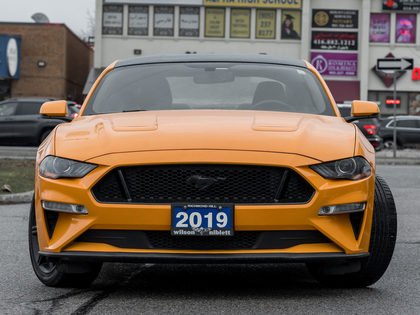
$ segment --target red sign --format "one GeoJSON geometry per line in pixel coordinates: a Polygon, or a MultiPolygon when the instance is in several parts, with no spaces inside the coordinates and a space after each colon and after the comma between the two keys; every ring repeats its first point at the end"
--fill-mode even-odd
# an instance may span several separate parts
{"type": "Polygon", "coordinates": [[[420,80],[420,68],[414,68],[412,72],[412,80],[415,81],[420,80]]]}

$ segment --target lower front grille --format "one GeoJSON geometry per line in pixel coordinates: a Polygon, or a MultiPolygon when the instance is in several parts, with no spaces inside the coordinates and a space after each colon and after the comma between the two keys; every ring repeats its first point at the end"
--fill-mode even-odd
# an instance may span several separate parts
{"type": "Polygon", "coordinates": [[[309,202],[315,192],[312,186],[298,174],[289,168],[253,165],[191,164],[181,165],[147,165],[120,167],[112,170],[101,179],[92,189],[92,193],[98,202],[107,203],[168,204],[178,202],[232,203],[237,204],[301,204],[309,202]]]}
{"type": "Polygon", "coordinates": [[[226,237],[222,236],[172,236],[170,231],[148,231],[126,230],[88,230],[74,241],[77,242],[102,243],[121,248],[140,249],[158,249],[181,250],[245,250],[268,249],[284,249],[303,244],[326,243],[332,243],[330,240],[318,231],[236,231],[234,235],[226,237]]]}

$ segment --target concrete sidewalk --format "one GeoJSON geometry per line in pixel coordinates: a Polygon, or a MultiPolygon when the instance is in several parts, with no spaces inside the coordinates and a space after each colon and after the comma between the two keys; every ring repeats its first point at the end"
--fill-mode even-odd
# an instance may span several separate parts
{"type": "Polygon", "coordinates": [[[420,165],[420,150],[408,149],[402,150],[397,150],[395,159],[393,155],[393,150],[383,150],[376,153],[376,164],[382,164],[405,165],[420,165]]]}

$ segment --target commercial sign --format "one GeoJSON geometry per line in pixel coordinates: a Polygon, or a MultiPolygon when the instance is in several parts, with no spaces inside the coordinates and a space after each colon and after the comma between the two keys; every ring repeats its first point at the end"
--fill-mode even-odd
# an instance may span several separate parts
{"type": "Polygon", "coordinates": [[[276,19],[276,11],[274,10],[269,10],[259,9],[258,11],[257,9],[256,24],[256,38],[261,39],[275,39],[276,19]]]}
{"type": "Polygon", "coordinates": [[[203,2],[203,0],[104,0],[104,3],[113,3],[134,4],[149,4],[153,3],[155,5],[201,5],[203,2]]]}
{"type": "Polygon", "coordinates": [[[0,78],[19,79],[20,75],[20,65],[21,43],[21,36],[13,36],[2,34],[0,34],[0,78]]]}
{"type": "Polygon", "coordinates": [[[416,14],[396,14],[396,28],[395,41],[398,43],[415,43],[416,41],[416,14]]]}
{"type": "Polygon", "coordinates": [[[301,7],[302,0],[203,0],[203,5],[208,6],[215,6],[222,7],[220,6],[236,7],[234,6],[241,7],[249,7],[272,8],[287,8],[300,9],[301,7]]]}
{"type": "Polygon", "coordinates": [[[154,35],[157,36],[173,36],[174,34],[174,7],[156,6],[154,8],[154,35]]]}
{"type": "Polygon", "coordinates": [[[179,36],[193,36],[198,37],[199,35],[199,18],[200,20],[199,13],[199,7],[181,7],[180,10],[180,23],[179,36]]]}
{"type": "Polygon", "coordinates": [[[311,63],[319,72],[323,76],[357,76],[358,58],[358,53],[331,53],[311,52],[311,63]]]}
{"type": "Polygon", "coordinates": [[[249,38],[250,36],[250,23],[251,13],[249,9],[232,9],[231,12],[231,20],[230,37],[233,38],[249,38]]]}
{"type": "Polygon", "coordinates": [[[401,11],[405,11],[420,12],[420,0],[389,0],[385,1],[382,1],[382,9],[384,10],[401,11]]]}
{"type": "Polygon", "coordinates": [[[375,13],[371,13],[370,26],[370,42],[389,42],[390,40],[390,15],[388,14],[375,13]]]}
{"type": "Polygon", "coordinates": [[[205,15],[205,36],[208,37],[224,37],[225,23],[225,9],[223,8],[206,8],[205,15]]]}
{"type": "Polygon", "coordinates": [[[131,35],[148,35],[148,7],[146,6],[129,6],[129,15],[128,19],[129,21],[128,30],[128,34],[131,35]]]}
{"type": "Polygon", "coordinates": [[[318,31],[312,31],[312,38],[311,47],[312,49],[333,50],[349,50],[358,51],[358,32],[340,32],[318,31]]]}
{"type": "Polygon", "coordinates": [[[123,15],[123,5],[104,5],[103,8],[102,34],[113,35],[122,35],[123,15]]]}
{"type": "Polygon", "coordinates": [[[358,28],[358,10],[327,10],[313,9],[312,12],[312,27],[315,28],[358,28]]]}

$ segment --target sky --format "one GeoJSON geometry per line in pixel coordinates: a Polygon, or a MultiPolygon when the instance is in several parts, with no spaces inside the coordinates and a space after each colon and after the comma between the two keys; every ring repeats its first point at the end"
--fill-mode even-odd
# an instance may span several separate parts
{"type": "Polygon", "coordinates": [[[84,32],[88,32],[89,26],[89,12],[91,17],[95,18],[95,0],[0,0],[0,22],[24,22],[35,23],[31,16],[36,13],[42,13],[46,15],[51,23],[62,23],[72,30],[75,34],[80,36],[84,32]]]}

